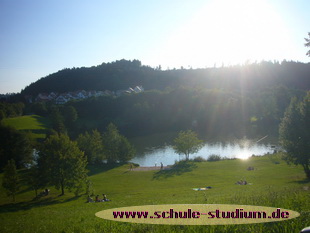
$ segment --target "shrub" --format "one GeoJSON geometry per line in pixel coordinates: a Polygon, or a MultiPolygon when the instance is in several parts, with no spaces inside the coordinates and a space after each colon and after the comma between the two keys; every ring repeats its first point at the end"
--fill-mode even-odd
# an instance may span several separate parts
{"type": "Polygon", "coordinates": [[[207,161],[211,162],[215,161],[219,161],[222,160],[220,156],[218,155],[210,155],[207,160],[207,161]]]}
{"type": "Polygon", "coordinates": [[[195,162],[203,162],[207,161],[207,160],[200,156],[196,157],[192,160],[195,162]]]}

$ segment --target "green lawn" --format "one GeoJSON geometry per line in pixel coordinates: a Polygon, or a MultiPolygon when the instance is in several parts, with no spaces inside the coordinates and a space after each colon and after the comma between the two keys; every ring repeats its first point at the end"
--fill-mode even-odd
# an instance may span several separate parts
{"type": "Polygon", "coordinates": [[[111,202],[101,203],[86,203],[86,195],[75,198],[73,194],[68,192],[63,196],[58,196],[61,192],[50,186],[51,194],[37,201],[32,201],[35,192],[24,185],[18,195],[16,204],[11,204],[11,199],[6,196],[1,186],[0,191],[0,232],[282,232],[298,232],[303,228],[310,225],[310,183],[305,178],[305,174],[300,166],[290,166],[277,158],[270,159],[268,156],[251,158],[247,160],[227,160],[215,162],[191,162],[181,165],[175,169],[164,171],[129,171],[129,164],[112,168],[102,167],[90,167],[90,178],[93,183],[95,194],[106,193],[111,202]],[[288,209],[300,212],[301,216],[295,219],[275,223],[236,225],[212,226],[176,226],[126,223],[105,220],[95,217],[95,213],[101,210],[106,209],[129,206],[165,204],[232,204],[266,206],[288,209]],[[253,185],[236,185],[236,180],[245,179],[253,185]],[[205,191],[193,191],[191,188],[211,186],[212,189],[205,191]],[[253,166],[255,171],[246,171],[248,166],[253,166]],[[281,162],[277,165],[275,161],[281,162]]]}
{"type": "Polygon", "coordinates": [[[50,123],[48,119],[37,115],[25,115],[27,116],[23,116],[11,118],[6,118],[1,121],[5,125],[11,126],[17,129],[17,130],[28,131],[32,132],[34,134],[34,138],[38,139],[42,139],[45,138],[47,129],[50,128],[50,123]]]}

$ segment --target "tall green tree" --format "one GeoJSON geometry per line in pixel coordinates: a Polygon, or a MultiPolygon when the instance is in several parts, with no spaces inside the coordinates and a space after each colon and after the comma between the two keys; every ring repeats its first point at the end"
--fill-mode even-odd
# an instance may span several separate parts
{"type": "Polygon", "coordinates": [[[64,122],[64,118],[61,113],[58,107],[56,106],[52,106],[50,112],[51,112],[50,116],[52,123],[52,125],[53,129],[59,133],[66,133],[66,128],[64,122]]]}
{"type": "Polygon", "coordinates": [[[1,108],[0,111],[0,121],[6,117],[5,113],[1,108]]]}
{"type": "Polygon", "coordinates": [[[135,150],[133,146],[131,145],[127,139],[127,138],[122,135],[120,135],[118,147],[119,151],[118,158],[120,162],[126,162],[133,158],[135,154],[135,150]]]}
{"type": "Polygon", "coordinates": [[[25,180],[26,180],[28,185],[33,189],[35,193],[35,197],[39,196],[38,195],[38,190],[47,186],[48,182],[48,177],[44,177],[44,172],[42,172],[40,171],[38,166],[37,165],[33,165],[28,171],[25,176],[25,180]]]}
{"type": "Polygon", "coordinates": [[[104,148],[105,157],[106,157],[108,163],[114,163],[118,161],[123,162],[129,161],[134,155],[135,151],[132,145],[128,142],[127,138],[120,134],[117,128],[114,124],[110,123],[107,127],[107,129],[103,136],[104,148]]]}
{"type": "Polygon", "coordinates": [[[72,106],[66,106],[63,111],[64,115],[64,121],[66,126],[70,129],[72,129],[74,127],[75,123],[78,118],[78,115],[76,109],[72,106]]]}
{"type": "Polygon", "coordinates": [[[4,126],[0,124],[0,169],[4,167],[8,162],[9,160],[14,159],[18,168],[24,167],[24,164],[31,163],[32,159],[32,146],[33,142],[27,133],[21,132],[13,128],[8,126],[4,126]]]}
{"type": "Polygon", "coordinates": [[[189,155],[195,153],[196,153],[201,149],[203,145],[203,141],[199,139],[198,138],[196,133],[190,130],[186,130],[188,131],[182,131],[179,133],[177,138],[175,138],[174,142],[175,144],[173,148],[177,154],[184,154],[187,160],[189,159],[189,155]]]}
{"type": "Polygon", "coordinates": [[[100,163],[104,158],[104,153],[103,148],[104,148],[101,135],[98,130],[94,130],[90,133],[86,132],[87,133],[81,134],[79,135],[77,139],[77,144],[81,151],[83,151],[89,163],[95,163],[99,162],[100,163]]]}
{"type": "Polygon", "coordinates": [[[87,169],[86,171],[87,160],[82,151],[81,152],[76,143],[76,142],[71,141],[67,135],[59,134],[61,135],[53,135],[48,138],[44,143],[41,149],[38,161],[38,165],[40,170],[48,180],[49,184],[54,185],[57,189],[61,189],[62,196],[65,192],[65,188],[68,188],[70,191],[74,189],[79,191],[81,184],[85,183],[87,176],[87,169]]]}
{"type": "Polygon", "coordinates": [[[5,190],[6,188],[7,194],[8,196],[12,196],[13,200],[14,203],[16,194],[19,189],[19,179],[16,168],[15,163],[16,162],[12,159],[10,160],[9,160],[7,165],[5,166],[3,176],[3,180],[2,185],[5,190]]]}
{"type": "Polygon", "coordinates": [[[118,152],[119,136],[119,132],[117,128],[114,124],[110,123],[107,127],[107,129],[106,131],[103,135],[104,148],[105,156],[107,160],[108,163],[115,163],[118,159],[118,152]]]}
{"type": "Polygon", "coordinates": [[[289,106],[286,111],[279,128],[280,141],[283,147],[287,151],[285,158],[284,158],[288,163],[299,164],[303,167],[305,173],[308,179],[310,179],[310,130],[310,90],[302,102],[298,102],[297,98],[293,98],[289,106]]]}

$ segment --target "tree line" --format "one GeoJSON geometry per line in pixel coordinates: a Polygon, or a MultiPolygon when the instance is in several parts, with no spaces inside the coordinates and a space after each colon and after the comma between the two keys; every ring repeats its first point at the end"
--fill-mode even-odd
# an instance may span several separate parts
{"type": "Polygon", "coordinates": [[[125,136],[136,136],[171,131],[177,131],[191,129],[200,132],[209,137],[228,135],[235,137],[241,137],[245,136],[254,137],[269,134],[278,135],[278,125],[292,97],[297,96],[300,100],[306,92],[298,90],[289,89],[283,86],[278,87],[266,89],[260,92],[246,92],[242,94],[230,91],[218,89],[190,88],[183,88],[171,89],[164,91],[155,90],[133,95],[124,96],[117,98],[105,97],[93,98],[82,101],[68,103],[67,106],[71,106],[76,110],[78,117],[75,123],[75,131],[79,133],[91,130],[95,128],[102,131],[112,121],[125,136]]]}
{"type": "Polygon", "coordinates": [[[0,120],[5,119],[3,118],[15,117],[23,115],[24,107],[25,109],[25,104],[21,102],[16,103],[0,102],[0,120]]]}
{"type": "Polygon", "coordinates": [[[90,182],[87,176],[88,171],[85,167],[89,164],[103,164],[105,159],[107,164],[124,163],[132,159],[135,154],[135,149],[124,136],[120,134],[116,126],[110,123],[105,131],[102,135],[96,130],[84,133],[79,135],[76,141],[71,140],[67,134],[59,133],[55,133],[48,136],[44,142],[38,143],[35,146],[37,153],[33,152],[33,144],[27,141],[28,137],[10,127],[0,125],[1,144],[0,157],[0,167],[4,172],[2,185],[7,190],[7,194],[12,197],[15,202],[15,196],[19,187],[19,180],[16,168],[26,168],[24,179],[27,180],[27,184],[35,190],[36,196],[38,195],[38,190],[53,185],[56,189],[60,189],[63,196],[65,190],[74,191],[77,196],[84,190],[90,191],[90,182]]]}
{"type": "Polygon", "coordinates": [[[281,86],[272,87],[257,91],[240,93],[221,89],[187,88],[183,87],[174,89],[166,89],[165,91],[153,90],[137,94],[132,94],[119,97],[95,97],[80,101],[76,101],[70,102],[64,105],[55,105],[51,103],[36,103],[26,105],[25,112],[34,113],[39,115],[49,117],[53,130],[59,133],[68,133],[72,139],[76,139],[79,134],[96,129],[103,132],[110,122],[117,126],[121,133],[129,137],[171,131],[177,131],[191,129],[202,133],[207,137],[219,137],[226,135],[239,138],[244,136],[255,137],[267,134],[277,136],[279,123],[284,114],[285,110],[290,103],[291,98],[295,96],[300,100],[305,95],[305,91],[285,87],[281,86]]]}

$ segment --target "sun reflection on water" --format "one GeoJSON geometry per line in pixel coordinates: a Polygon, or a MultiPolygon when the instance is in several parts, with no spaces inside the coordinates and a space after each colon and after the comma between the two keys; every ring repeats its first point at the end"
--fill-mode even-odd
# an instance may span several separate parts
{"type": "Polygon", "coordinates": [[[247,148],[243,150],[237,155],[237,158],[244,160],[249,159],[247,158],[251,157],[251,153],[247,148]]]}

